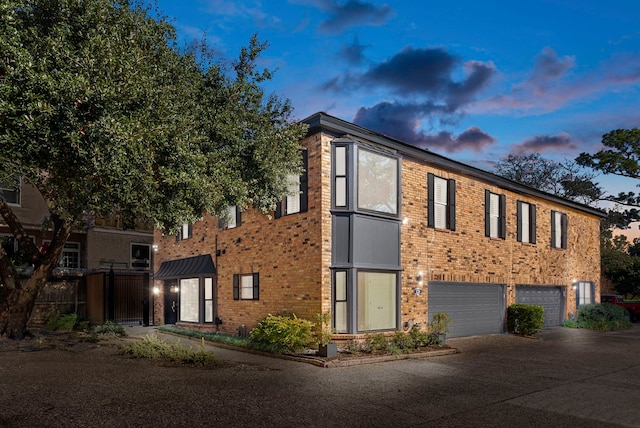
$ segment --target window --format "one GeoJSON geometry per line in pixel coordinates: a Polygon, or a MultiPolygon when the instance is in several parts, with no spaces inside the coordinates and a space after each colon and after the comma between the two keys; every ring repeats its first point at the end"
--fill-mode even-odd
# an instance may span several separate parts
{"type": "Polygon", "coordinates": [[[347,300],[347,271],[336,271],[334,274],[334,328],[339,333],[344,333],[348,332],[348,324],[347,315],[348,311],[347,300]]]}
{"type": "Polygon", "coordinates": [[[398,211],[398,159],[387,156],[363,149],[359,147],[357,156],[358,162],[358,180],[357,184],[358,200],[358,209],[383,213],[397,215],[398,211]]]}
{"type": "Polygon", "coordinates": [[[536,244],[536,206],[522,201],[517,201],[517,242],[536,244]]]}
{"type": "Polygon", "coordinates": [[[593,303],[594,285],[592,282],[585,282],[581,281],[576,284],[576,290],[577,294],[576,299],[576,307],[580,309],[580,306],[593,303]]]}
{"type": "Polygon", "coordinates": [[[193,233],[192,229],[193,227],[192,223],[183,223],[178,232],[176,239],[178,241],[184,240],[192,237],[192,233],[193,233]]]}
{"type": "Polygon", "coordinates": [[[485,236],[506,239],[506,196],[493,193],[488,190],[485,190],[485,236]]]}
{"type": "Polygon", "coordinates": [[[199,278],[191,278],[189,279],[181,279],[179,287],[180,299],[180,320],[188,322],[199,322],[199,300],[200,296],[199,291],[199,278]]]}
{"type": "Polygon", "coordinates": [[[551,248],[558,248],[567,249],[567,227],[568,223],[567,214],[555,211],[551,211],[551,248]]]}
{"type": "Polygon", "coordinates": [[[285,215],[304,212],[308,211],[308,152],[303,149],[302,154],[303,172],[301,176],[289,175],[287,179],[288,181],[288,191],[284,200],[277,203],[274,215],[275,218],[279,218],[285,215]]]}
{"type": "Polygon", "coordinates": [[[204,278],[204,308],[205,310],[204,319],[205,323],[214,321],[213,295],[213,282],[212,278],[204,278]]]}
{"type": "Polygon", "coordinates": [[[148,244],[143,244],[131,243],[131,267],[141,269],[150,269],[150,264],[151,246],[148,244]]]}
{"type": "Polygon", "coordinates": [[[455,205],[456,201],[455,194],[455,180],[438,177],[429,172],[428,177],[428,227],[440,229],[444,229],[455,230],[455,205]]]}
{"type": "Polygon", "coordinates": [[[64,246],[63,251],[60,258],[59,266],[63,268],[80,268],[80,244],[75,242],[67,242],[64,246]]]}
{"type": "Polygon", "coordinates": [[[259,273],[253,273],[251,274],[234,274],[233,279],[233,290],[234,300],[259,300],[259,273]]]}
{"type": "Polygon", "coordinates": [[[358,271],[357,276],[357,328],[359,332],[378,330],[388,330],[397,328],[396,314],[397,288],[397,275],[393,273],[369,272],[358,271]]]}
{"type": "Polygon", "coordinates": [[[21,180],[17,177],[16,182],[12,183],[8,183],[0,182],[0,198],[4,199],[7,204],[14,205],[21,205],[21,180]]]}
{"type": "Polygon", "coordinates": [[[347,146],[336,146],[334,150],[334,203],[335,207],[342,208],[347,207],[347,198],[348,194],[347,189],[347,146]]]}
{"type": "Polygon", "coordinates": [[[219,218],[219,222],[218,227],[222,230],[227,229],[231,229],[240,226],[241,222],[241,212],[238,208],[234,205],[228,207],[225,213],[219,218]]]}

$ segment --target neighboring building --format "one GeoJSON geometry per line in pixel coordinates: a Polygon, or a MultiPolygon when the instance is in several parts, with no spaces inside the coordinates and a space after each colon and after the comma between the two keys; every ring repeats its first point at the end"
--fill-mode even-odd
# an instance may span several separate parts
{"type": "MultiPolygon", "coordinates": [[[[135,230],[123,230],[117,219],[93,219],[87,228],[73,231],[62,253],[59,266],[55,269],[53,277],[39,297],[32,321],[43,321],[54,313],[75,312],[82,316],[86,316],[99,323],[108,320],[129,324],[149,324],[150,294],[150,278],[152,263],[153,230],[142,226],[135,230]]],[[[49,232],[41,227],[48,214],[46,202],[34,185],[22,182],[18,188],[0,184],[3,196],[39,248],[46,247],[50,240],[49,232]]],[[[0,242],[11,257],[20,260],[20,250],[9,228],[0,221],[0,242]]],[[[30,275],[31,268],[26,263],[19,269],[24,279],[30,275]]]]}
{"type": "Polygon", "coordinates": [[[602,212],[528,187],[385,136],[319,112],[303,121],[309,125],[308,136],[301,141],[306,172],[302,177],[291,177],[291,195],[284,198],[271,218],[251,209],[241,212],[230,206],[228,217],[221,220],[208,216],[194,225],[185,225],[177,236],[163,236],[156,231],[155,292],[154,323],[175,323],[188,328],[234,333],[248,331],[268,314],[294,313],[299,317],[314,319],[317,313],[331,311],[333,327],[344,339],[360,333],[406,329],[417,323],[424,329],[434,313],[445,311],[452,319],[450,336],[461,336],[504,332],[506,307],[517,302],[542,304],[545,309],[545,326],[559,325],[581,304],[594,302],[599,292],[600,271],[599,226],[602,212]]]}

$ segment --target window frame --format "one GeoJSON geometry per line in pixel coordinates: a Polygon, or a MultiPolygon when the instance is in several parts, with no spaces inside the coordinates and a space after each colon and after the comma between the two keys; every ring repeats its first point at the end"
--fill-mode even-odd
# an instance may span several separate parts
{"type": "Polygon", "coordinates": [[[576,295],[576,309],[579,309],[582,305],[594,303],[595,284],[591,281],[578,281],[575,283],[576,295]],[[588,287],[589,293],[589,302],[581,302],[584,298],[586,294],[582,288],[588,287]]]}
{"type": "Polygon", "coordinates": [[[9,186],[8,183],[0,182],[0,193],[5,200],[7,205],[21,207],[22,205],[22,178],[17,176],[17,186],[9,186]],[[8,201],[5,196],[4,191],[9,191],[7,192],[15,193],[16,197],[15,196],[15,201],[8,201]]]}
{"type": "Polygon", "coordinates": [[[280,201],[276,204],[276,208],[274,214],[274,218],[280,218],[285,216],[307,212],[308,210],[308,150],[304,148],[301,152],[303,172],[299,177],[298,193],[295,195],[287,195],[280,201]],[[296,196],[298,208],[293,213],[290,209],[289,198],[292,197],[296,196]]]}
{"type": "MultiPolygon", "coordinates": [[[[240,274],[233,274],[233,300],[240,301],[252,301],[259,300],[259,273],[255,272],[256,273],[240,274]],[[251,277],[252,285],[252,294],[251,298],[243,297],[242,279],[251,277]]],[[[248,289],[248,287],[244,287],[244,289],[248,289]]]]}
{"type": "Polygon", "coordinates": [[[485,188],[485,236],[491,238],[502,239],[506,239],[506,195],[493,192],[485,188]],[[492,206],[496,207],[497,212],[492,210],[492,206]],[[492,205],[492,200],[496,201],[496,203],[492,205]],[[495,224],[495,231],[493,230],[495,224]]]}
{"type": "Polygon", "coordinates": [[[567,249],[568,221],[568,214],[554,210],[551,210],[551,248],[563,249],[567,249]],[[558,231],[558,227],[560,230],[558,231]]]}
{"type": "Polygon", "coordinates": [[[188,222],[190,223],[183,223],[180,227],[177,234],[176,235],[176,241],[181,241],[189,239],[193,237],[193,223],[188,222]],[[185,236],[185,231],[186,233],[187,236],[185,236]]]}
{"type": "Polygon", "coordinates": [[[400,204],[401,198],[400,193],[400,160],[397,156],[393,156],[388,153],[384,153],[367,147],[356,146],[357,151],[355,156],[356,164],[356,173],[353,175],[356,181],[355,185],[356,195],[355,207],[357,212],[364,212],[396,218],[400,216],[400,204]],[[391,211],[385,211],[365,206],[361,206],[362,196],[365,189],[361,187],[361,172],[364,168],[361,167],[361,153],[365,153],[387,159],[394,163],[394,169],[393,173],[395,182],[395,187],[388,196],[393,199],[389,201],[395,204],[391,211]]]}
{"type": "Polygon", "coordinates": [[[226,230],[233,229],[239,227],[242,223],[242,219],[241,210],[235,205],[231,205],[226,208],[227,212],[225,216],[220,216],[218,219],[218,230],[226,230]],[[229,221],[233,218],[233,222],[229,221]]]}
{"type": "Polygon", "coordinates": [[[152,265],[152,244],[132,242],[130,244],[130,268],[135,269],[150,270],[152,265]],[[134,258],[134,246],[142,247],[146,247],[148,250],[148,257],[146,266],[135,266],[137,260],[145,260],[144,258],[140,259],[134,258]]]}
{"type": "Polygon", "coordinates": [[[389,331],[398,329],[398,315],[401,309],[398,305],[400,301],[399,292],[400,286],[398,272],[394,271],[361,269],[355,271],[355,280],[356,284],[354,286],[356,293],[355,306],[356,310],[354,323],[357,333],[366,333],[380,331],[389,331]],[[393,311],[391,318],[392,320],[392,325],[373,329],[361,329],[361,317],[363,314],[361,309],[360,282],[359,284],[361,274],[376,274],[389,275],[395,277],[394,285],[394,289],[391,294],[395,300],[389,304],[393,311]]]}
{"type": "Polygon", "coordinates": [[[439,230],[445,230],[456,231],[456,183],[455,179],[449,179],[438,176],[432,173],[427,173],[427,227],[439,230]],[[435,208],[436,204],[435,191],[437,180],[443,180],[446,184],[446,188],[445,192],[447,200],[446,200],[444,217],[445,227],[436,227],[437,223],[436,212],[435,208]]]}
{"type": "Polygon", "coordinates": [[[531,244],[536,244],[536,212],[537,210],[536,205],[528,202],[517,200],[517,241],[519,242],[531,244]],[[523,222],[523,213],[528,211],[528,223],[523,222]],[[528,240],[524,239],[525,224],[529,227],[525,228],[528,232],[528,240]]]}
{"type": "MultiPolygon", "coordinates": [[[[179,292],[179,314],[178,318],[180,322],[199,323],[201,319],[200,308],[201,295],[200,286],[200,277],[191,277],[189,278],[181,278],[178,280],[179,292]],[[195,290],[196,294],[195,315],[195,320],[192,316],[188,319],[185,318],[185,309],[191,308],[190,317],[193,312],[193,298],[189,299],[190,300],[185,299],[183,294],[185,291],[187,282],[193,282],[197,283],[195,290]],[[185,306],[189,303],[189,307],[185,306]]],[[[192,290],[194,284],[190,284],[192,290]]]]}
{"type": "Polygon", "coordinates": [[[333,322],[332,326],[336,331],[338,333],[349,333],[349,315],[350,311],[349,304],[349,271],[344,269],[343,269],[333,271],[333,280],[332,295],[333,299],[332,322],[333,322]],[[339,284],[338,275],[343,276],[344,284],[340,285],[345,289],[338,293],[338,288],[339,284]],[[344,312],[344,318],[340,324],[338,322],[338,314],[344,312]],[[337,310],[340,305],[341,309],[337,310]]]}

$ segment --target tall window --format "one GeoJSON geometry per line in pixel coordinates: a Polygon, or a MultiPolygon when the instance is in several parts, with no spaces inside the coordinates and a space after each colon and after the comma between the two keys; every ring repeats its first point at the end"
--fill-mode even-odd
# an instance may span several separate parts
{"type": "Polygon", "coordinates": [[[347,187],[347,146],[336,146],[334,150],[334,199],[335,197],[334,203],[335,207],[342,208],[347,207],[348,194],[347,187]]]}
{"type": "Polygon", "coordinates": [[[344,333],[348,331],[348,320],[347,316],[348,312],[347,299],[347,271],[336,271],[334,275],[334,328],[339,333],[344,333]]]}
{"type": "Polygon", "coordinates": [[[178,232],[176,239],[179,241],[191,238],[192,236],[192,229],[193,227],[192,223],[183,223],[178,232]]]}
{"type": "Polygon", "coordinates": [[[213,282],[212,278],[204,278],[204,305],[205,313],[204,322],[214,322],[213,293],[213,282]]]}
{"type": "Polygon", "coordinates": [[[80,268],[80,244],[76,242],[67,242],[64,246],[63,251],[60,258],[59,266],[65,268],[80,268]]]}
{"type": "Polygon", "coordinates": [[[253,273],[251,274],[234,274],[233,279],[233,290],[234,300],[259,300],[259,273],[253,273]]]}
{"type": "Polygon", "coordinates": [[[558,248],[567,249],[567,229],[568,223],[567,214],[555,211],[551,211],[551,248],[558,248]]]}
{"type": "Polygon", "coordinates": [[[397,278],[396,273],[366,272],[361,271],[357,273],[357,329],[361,332],[367,331],[397,329],[396,320],[397,278]]]}
{"type": "Polygon", "coordinates": [[[18,178],[16,183],[8,183],[0,182],[0,198],[5,200],[6,203],[12,205],[21,205],[21,180],[18,178]]]}
{"type": "Polygon", "coordinates": [[[517,201],[517,238],[518,242],[536,244],[536,206],[522,201],[517,201]]]}
{"type": "Polygon", "coordinates": [[[357,185],[358,209],[396,215],[398,212],[398,159],[387,156],[367,150],[359,148],[357,157],[358,161],[358,178],[357,185]]]}
{"type": "Polygon", "coordinates": [[[488,190],[485,190],[485,235],[492,238],[506,238],[506,196],[493,193],[488,190]]]}
{"type": "Polygon", "coordinates": [[[287,177],[288,189],[287,194],[283,201],[277,203],[276,209],[274,217],[277,218],[287,215],[304,212],[308,211],[308,154],[307,150],[303,150],[302,153],[303,172],[301,176],[294,175],[290,175],[287,177]]]}
{"type": "Polygon", "coordinates": [[[440,229],[444,229],[455,230],[455,222],[456,218],[455,213],[456,194],[455,180],[438,177],[429,172],[428,177],[428,227],[440,229]]]}
{"type": "Polygon", "coordinates": [[[594,284],[591,282],[585,282],[581,281],[576,284],[576,288],[577,294],[576,303],[578,309],[580,306],[593,303],[593,292],[594,284]]]}
{"type": "Polygon", "coordinates": [[[199,278],[191,278],[189,279],[181,279],[179,287],[180,297],[180,320],[188,322],[199,322],[200,319],[199,314],[199,278]]]}
{"type": "Polygon", "coordinates": [[[222,230],[227,229],[231,229],[240,226],[241,222],[241,211],[237,208],[238,207],[234,205],[227,207],[226,211],[219,219],[218,227],[222,230]]]}

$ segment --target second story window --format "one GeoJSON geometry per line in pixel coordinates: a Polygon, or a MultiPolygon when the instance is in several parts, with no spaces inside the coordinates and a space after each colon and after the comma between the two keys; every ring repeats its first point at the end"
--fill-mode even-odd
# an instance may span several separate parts
{"type": "Polygon", "coordinates": [[[131,267],[135,269],[150,269],[151,263],[151,246],[148,244],[143,244],[131,243],[131,267]]]}
{"type": "Polygon", "coordinates": [[[177,241],[179,241],[191,238],[193,233],[193,224],[191,223],[183,223],[181,227],[179,229],[176,238],[177,241]]]}
{"type": "Polygon", "coordinates": [[[231,229],[240,226],[241,222],[241,211],[237,208],[238,207],[234,205],[227,207],[226,213],[219,218],[218,228],[222,230],[227,229],[231,229]]]}
{"type": "Polygon", "coordinates": [[[442,229],[455,230],[456,226],[456,214],[455,210],[456,198],[456,191],[455,180],[441,178],[429,172],[428,177],[428,227],[442,229]]]}
{"type": "Polygon", "coordinates": [[[518,242],[536,244],[536,205],[531,204],[521,201],[517,201],[517,238],[518,242]]]}
{"type": "Polygon", "coordinates": [[[551,248],[558,248],[567,249],[567,229],[568,223],[567,214],[551,210],[551,248]]]}
{"type": "Polygon", "coordinates": [[[4,200],[7,204],[12,205],[21,205],[21,183],[19,178],[15,183],[8,183],[0,182],[0,198],[4,200]]]}
{"type": "Polygon", "coordinates": [[[485,190],[485,236],[504,239],[506,238],[506,195],[501,195],[485,190]]]}
{"type": "Polygon", "coordinates": [[[287,193],[283,201],[277,203],[276,209],[274,217],[277,218],[287,215],[304,212],[308,210],[308,151],[303,149],[302,154],[303,168],[304,170],[301,176],[293,175],[287,175],[288,190],[287,193]]]}

